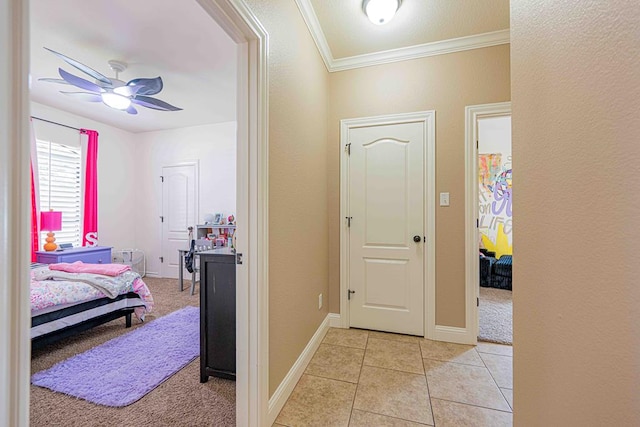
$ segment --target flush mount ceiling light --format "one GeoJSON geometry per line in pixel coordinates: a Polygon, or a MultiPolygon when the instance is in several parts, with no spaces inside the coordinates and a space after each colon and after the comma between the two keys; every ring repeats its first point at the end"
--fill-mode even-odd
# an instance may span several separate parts
{"type": "Polygon", "coordinates": [[[363,10],[364,12],[372,23],[378,25],[383,25],[390,21],[395,15],[401,4],[402,0],[363,0],[363,10]]]}
{"type": "Polygon", "coordinates": [[[101,102],[114,109],[125,111],[130,114],[138,114],[134,105],[162,111],[180,111],[181,109],[156,98],[153,98],[149,95],[155,95],[163,89],[163,82],[161,77],[151,78],[138,78],[126,82],[118,79],[119,73],[126,70],[127,64],[123,62],[112,60],[108,61],[109,67],[115,72],[116,77],[110,79],[93,69],[73,59],[45,47],[44,48],[80,71],[93,78],[94,82],[78,77],[59,68],[59,73],[62,79],[42,78],[38,80],[49,82],[74,86],[85,91],[81,92],[70,92],[60,91],[64,94],[80,100],[91,102],[101,102]]]}

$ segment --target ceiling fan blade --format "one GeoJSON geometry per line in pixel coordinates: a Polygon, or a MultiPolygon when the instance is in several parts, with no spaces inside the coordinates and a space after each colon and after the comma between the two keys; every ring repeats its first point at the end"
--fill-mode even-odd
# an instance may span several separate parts
{"type": "Polygon", "coordinates": [[[64,94],[75,98],[81,100],[91,102],[100,102],[102,101],[102,97],[100,95],[92,93],[82,92],[66,92],[62,91],[60,92],[64,94]]]}
{"type": "Polygon", "coordinates": [[[96,84],[84,79],[71,74],[67,72],[60,68],[59,69],[59,73],[62,78],[67,82],[79,88],[98,93],[102,92],[102,89],[96,84]]]}
{"type": "Polygon", "coordinates": [[[181,111],[182,109],[171,105],[163,101],[153,98],[147,96],[137,95],[132,100],[133,103],[149,108],[164,111],[181,111]]]}
{"type": "Polygon", "coordinates": [[[48,82],[53,83],[64,84],[68,85],[71,84],[63,79],[47,78],[39,78],[38,81],[48,82]]]}
{"type": "Polygon", "coordinates": [[[142,95],[154,95],[160,92],[163,88],[163,82],[161,77],[154,78],[142,78],[134,79],[128,82],[125,86],[135,87],[139,87],[137,94],[142,95]]]}
{"type": "Polygon", "coordinates": [[[135,115],[138,114],[137,110],[132,106],[134,105],[130,105],[125,111],[129,114],[135,115]]]}
{"type": "Polygon", "coordinates": [[[87,74],[97,80],[108,85],[112,85],[111,80],[95,70],[77,61],[62,54],[45,47],[44,48],[52,53],[62,59],[70,65],[87,74]]]}

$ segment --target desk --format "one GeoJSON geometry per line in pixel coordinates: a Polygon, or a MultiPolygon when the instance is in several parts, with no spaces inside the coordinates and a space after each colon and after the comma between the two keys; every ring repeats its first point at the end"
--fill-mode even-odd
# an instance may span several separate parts
{"type": "MultiPolygon", "coordinates": [[[[179,290],[183,292],[183,280],[184,262],[184,258],[189,251],[189,249],[178,249],[179,255],[178,277],[179,283],[179,290]]],[[[195,262],[198,255],[198,253],[194,251],[194,261],[193,265],[194,265],[192,276],[191,295],[193,295],[195,290],[196,274],[195,262]]]]}

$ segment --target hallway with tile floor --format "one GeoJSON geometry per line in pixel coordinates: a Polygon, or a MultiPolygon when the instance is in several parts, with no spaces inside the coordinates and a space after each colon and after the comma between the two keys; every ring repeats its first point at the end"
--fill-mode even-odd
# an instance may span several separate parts
{"type": "Polygon", "coordinates": [[[511,426],[513,402],[512,347],[488,343],[479,343],[477,347],[432,341],[417,337],[353,329],[330,328],[303,375],[276,420],[274,426],[298,427],[303,426],[424,426],[511,426]]]}

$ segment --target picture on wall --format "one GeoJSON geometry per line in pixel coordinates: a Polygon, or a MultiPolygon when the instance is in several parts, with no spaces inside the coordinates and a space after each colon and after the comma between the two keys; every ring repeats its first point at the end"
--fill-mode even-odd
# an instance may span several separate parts
{"type": "Polygon", "coordinates": [[[502,153],[492,153],[490,154],[479,154],[478,159],[479,174],[478,178],[479,198],[479,219],[478,224],[482,246],[496,253],[498,257],[504,254],[512,254],[512,171],[510,163],[503,164],[502,153]]]}

